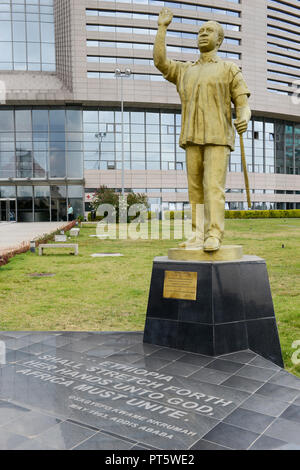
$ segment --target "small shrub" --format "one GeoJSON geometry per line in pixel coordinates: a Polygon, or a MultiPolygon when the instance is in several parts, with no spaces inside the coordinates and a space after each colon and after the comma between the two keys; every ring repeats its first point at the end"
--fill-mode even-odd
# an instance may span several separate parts
{"type": "Polygon", "coordinates": [[[88,222],[100,222],[105,216],[106,215],[101,216],[95,215],[93,217],[92,212],[89,212],[88,215],[88,222]]]}

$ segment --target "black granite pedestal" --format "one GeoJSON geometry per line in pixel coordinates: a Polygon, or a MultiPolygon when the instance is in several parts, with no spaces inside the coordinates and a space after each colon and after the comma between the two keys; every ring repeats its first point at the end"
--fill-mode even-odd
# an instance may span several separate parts
{"type": "Polygon", "coordinates": [[[143,342],[211,356],[216,356],[249,349],[278,365],[283,367],[283,363],[272,299],[266,264],[263,259],[253,256],[245,256],[239,261],[212,262],[172,261],[165,257],[158,257],[154,259],[144,336],[143,342]],[[196,300],[183,300],[163,297],[163,290],[165,275],[165,271],[184,271],[197,273],[197,283],[196,300]]]}

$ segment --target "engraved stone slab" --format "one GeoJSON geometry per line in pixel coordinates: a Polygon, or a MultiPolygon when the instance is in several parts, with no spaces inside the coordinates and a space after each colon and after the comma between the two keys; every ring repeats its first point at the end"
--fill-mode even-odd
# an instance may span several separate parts
{"type": "Polygon", "coordinates": [[[90,256],[94,258],[111,257],[120,257],[124,255],[120,253],[95,253],[91,255],[90,256]]]}
{"type": "Polygon", "coordinates": [[[77,449],[84,444],[84,449],[134,449],[135,447],[162,450],[217,448],[236,449],[285,449],[299,449],[300,424],[298,419],[300,410],[300,379],[285,372],[277,366],[249,350],[221,356],[217,358],[142,343],[142,332],[90,333],[75,332],[47,333],[24,332],[22,336],[13,332],[1,332],[1,343],[3,347],[3,359],[0,369],[0,449],[77,449]]]}
{"type": "Polygon", "coordinates": [[[65,235],[55,235],[55,242],[66,242],[67,240],[67,236],[65,235]]]}

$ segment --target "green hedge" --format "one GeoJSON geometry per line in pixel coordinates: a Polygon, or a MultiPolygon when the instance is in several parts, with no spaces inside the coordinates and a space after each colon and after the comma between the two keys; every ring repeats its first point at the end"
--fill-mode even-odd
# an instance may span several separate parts
{"type": "MultiPolygon", "coordinates": [[[[242,219],[275,218],[300,218],[300,209],[296,209],[292,210],[225,210],[225,219],[242,219]]],[[[178,220],[183,219],[183,211],[165,211],[164,213],[166,219],[174,220],[174,219],[178,220]]],[[[191,218],[191,210],[184,211],[187,218],[191,218]]]]}
{"type": "MultiPolygon", "coordinates": [[[[300,218],[300,209],[296,209],[292,210],[225,210],[225,219],[247,219],[270,218],[300,218]]],[[[170,220],[178,220],[183,219],[183,211],[165,211],[164,213],[166,219],[170,218],[170,220]]],[[[191,210],[184,211],[187,218],[191,218],[191,210]]]]}
{"type": "MultiPolygon", "coordinates": [[[[291,210],[225,210],[225,219],[242,219],[275,218],[300,218],[300,209],[295,209],[291,210]]],[[[165,218],[172,220],[182,220],[184,215],[183,211],[164,211],[165,218]]],[[[155,212],[148,212],[148,220],[155,219],[156,215],[155,212]]],[[[184,211],[187,218],[191,218],[191,210],[184,211]]],[[[95,221],[101,221],[103,217],[96,216],[95,221]]],[[[88,221],[92,221],[91,217],[91,213],[88,213],[88,221]]]]}
{"type": "Polygon", "coordinates": [[[300,209],[295,209],[291,210],[225,210],[225,219],[247,219],[270,218],[300,218],[300,209]]]}
{"type": "Polygon", "coordinates": [[[180,210],[175,210],[177,211],[164,211],[164,217],[165,219],[176,220],[183,220],[184,216],[187,218],[191,218],[191,211],[189,210],[184,211],[180,210]]]}

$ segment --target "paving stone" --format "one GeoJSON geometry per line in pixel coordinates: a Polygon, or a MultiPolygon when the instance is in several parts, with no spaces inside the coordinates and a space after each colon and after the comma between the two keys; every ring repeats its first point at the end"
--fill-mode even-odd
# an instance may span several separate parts
{"type": "Polygon", "coordinates": [[[219,370],[219,371],[231,374],[235,373],[243,367],[242,364],[226,360],[218,359],[217,359],[205,366],[206,368],[219,370]]]}
{"type": "Polygon", "coordinates": [[[152,353],[161,349],[161,346],[159,346],[143,343],[139,343],[132,345],[127,348],[126,349],[126,350],[140,354],[143,356],[147,355],[151,355],[152,353]]]}
{"type": "Polygon", "coordinates": [[[20,420],[25,414],[25,416],[32,411],[28,408],[22,407],[8,401],[2,400],[0,400],[0,426],[4,426],[5,424],[13,422],[16,420],[20,420]]]}
{"type": "Polygon", "coordinates": [[[10,423],[7,424],[2,428],[12,433],[18,434],[30,438],[34,438],[36,437],[45,430],[61,422],[59,418],[52,417],[44,414],[33,411],[27,413],[18,420],[14,420],[10,423]]]}
{"type": "Polygon", "coordinates": [[[294,404],[300,406],[300,396],[294,400],[293,403],[294,404]]]}
{"type": "Polygon", "coordinates": [[[13,339],[13,336],[10,336],[3,333],[1,333],[0,336],[0,341],[8,341],[9,339],[13,339]]]}
{"type": "Polygon", "coordinates": [[[280,416],[285,409],[289,406],[288,404],[277,400],[271,400],[267,398],[261,397],[255,394],[249,397],[246,401],[242,403],[241,408],[250,410],[265,414],[271,416],[276,417],[280,416]]]}
{"type": "Polygon", "coordinates": [[[23,436],[8,432],[2,428],[0,428],[0,450],[12,450],[16,449],[19,445],[27,441],[27,438],[23,436]]]}
{"type": "Polygon", "coordinates": [[[292,405],[290,405],[280,416],[280,418],[293,421],[300,423],[300,406],[292,405]]]}
{"type": "Polygon", "coordinates": [[[14,449],[17,450],[44,450],[48,451],[53,450],[57,450],[53,447],[51,447],[39,439],[37,438],[35,439],[28,439],[24,441],[14,449]]]}
{"type": "Polygon", "coordinates": [[[130,364],[142,359],[144,357],[140,354],[139,354],[129,351],[123,350],[122,352],[110,355],[111,356],[107,356],[107,359],[110,361],[117,362],[126,363],[130,364]]]}
{"type": "Polygon", "coordinates": [[[7,349],[6,348],[4,361],[8,364],[12,364],[21,361],[29,360],[34,358],[34,355],[31,353],[24,352],[19,350],[13,350],[7,349]]]}
{"type": "Polygon", "coordinates": [[[219,423],[214,429],[204,436],[204,439],[217,444],[222,445],[231,449],[241,450],[242,449],[248,449],[253,442],[259,437],[259,434],[239,428],[238,427],[223,423],[219,423]]]}
{"type": "Polygon", "coordinates": [[[151,355],[137,361],[132,364],[136,367],[145,368],[151,371],[158,371],[164,367],[170,364],[170,361],[165,360],[158,358],[152,358],[151,355]]]}
{"type": "Polygon", "coordinates": [[[44,344],[49,346],[57,348],[65,346],[71,343],[72,342],[72,338],[60,335],[58,335],[54,337],[50,337],[43,341],[44,344]]]}
{"type": "Polygon", "coordinates": [[[250,450],[267,450],[265,449],[272,450],[300,450],[300,446],[298,446],[295,444],[287,444],[286,442],[276,439],[263,435],[257,439],[250,448],[250,450]]]}
{"type": "Polygon", "coordinates": [[[44,343],[36,343],[29,345],[21,348],[20,347],[19,352],[23,352],[29,354],[39,355],[43,353],[47,353],[47,352],[52,350],[53,348],[53,346],[48,345],[44,343]]]}
{"type": "Polygon", "coordinates": [[[139,444],[135,444],[137,445],[132,446],[130,450],[138,450],[136,451],[143,450],[148,450],[147,447],[143,447],[143,446],[139,444]]]}
{"type": "Polygon", "coordinates": [[[282,370],[269,379],[268,383],[277,384],[283,386],[289,387],[290,388],[294,388],[299,391],[299,396],[300,394],[300,381],[298,377],[294,376],[287,372],[282,370]]]}
{"type": "Polygon", "coordinates": [[[257,357],[257,354],[249,350],[247,351],[241,351],[233,353],[228,354],[221,356],[224,360],[228,360],[232,362],[235,362],[243,364],[247,364],[247,363],[252,361],[253,359],[257,357]]]}
{"type": "Polygon", "coordinates": [[[188,377],[195,373],[196,372],[202,367],[190,364],[182,363],[178,361],[175,362],[173,362],[159,370],[162,374],[163,373],[167,375],[174,375],[182,377],[188,377]]]}
{"type": "Polygon", "coordinates": [[[70,339],[74,342],[75,341],[79,341],[88,338],[94,338],[95,336],[95,335],[88,332],[65,332],[61,333],[62,338],[63,337],[66,337],[70,339]]]}
{"type": "Polygon", "coordinates": [[[230,374],[219,371],[218,370],[210,369],[204,367],[197,372],[191,375],[192,379],[210,383],[213,384],[220,384],[230,377],[230,374]]]}
{"type": "Polygon", "coordinates": [[[182,351],[177,350],[168,348],[162,348],[158,350],[151,354],[151,358],[159,358],[165,360],[171,360],[169,361],[179,360],[183,357],[185,353],[182,351]]]}
{"type": "Polygon", "coordinates": [[[231,450],[230,448],[216,444],[217,443],[210,442],[204,439],[201,439],[195,444],[191,447],[191,450],[213,450],[211,451],[220,450],[231,450]]]}
{"type": "Polygon", "coordinates": [[[99,357],[99,358],[103,357],[107,357],[115,353],[119,353],[121,349],[118,345],[114,346],[108,346],[104,345],[103,347],[98,346],[97,348],[90,349],[86,351],[86,355],[88,356],[99,357]]]}
{"type": "Polygon", "coordinates": [[[250,365],[267,368],[267,369],[271,369],[279,371],[280,369],[280,367],[273,363],[258,355],[254,359],[249,362],[250,365]]]}
{"type": "Polygon", "coordinates": [[[237,376],[232,376],[223,382],[222,385],[249,392],[254,392],[258,390],[262,385],[262,383],[258,381],[253,379],[249,379],[242,377],[240,377],[236,375],[237,376]]]}
{"type": "Polygon", "coordinates": [[[53,448],[63,450],[71,449],[76,446],[85,441],[90,437],[96,433],[90,429],[67,422],[64,422],[53,427],[42,433],[39,437],[42,443],[53,448]]]}
{"type": "MultiPolygon", "coordinates": [[[[79,352],[79,353],[86,352],[89,350],[95,349],[97,347],[101,344],[101,340],[100,339],[92,340],[92,341],[88,339],[84,339],[79,341],[73,342],[69,342],[64,345],[57,347],[61,347],[64,351],[79,352]]],[[[70,341],[69,338],[68,341],[70,341]]]]}
{"type": "Polygon", "coordinates": [[[77,446],[72,449],[74,450],[127,450],[132,449],[133,444],[117,438],[98,432],[98,433],[89,438],[77,446]]]}
{"type": "Polygon", "coordinates": [[[1,331],[1,336],[6,336],[10,338],[18,338],[27,336],[31,334],[31,332],[30,331],[26,332],[12,331],[1,331]]]}
{"type": "Polygon", "coordinates": [[[178,362],[183,362],[189,364],[199,365],[204,366],[214,361],[215,359],[212,357],[207,356],[203,355],[190,353],[186,353],[186,354],[178,359],[178,362]]]}
{"type": "Polygon", "coordinates": [[[295,422],[281,418],[277,418],[275,422],[271,424],[271,426],[266,430],[265,434],[268,436],[284,441],[284,442],[296,444],[300,446],[300,423],[295,422]]]}
{"type": "Polygon", "coordinates": [[[248,410],[242,409],[235,410],[228,416],[224,420],[224,422],[247,430],[259,433],[263,433],[268,426],[273,422],[275,418],[264,414],[248,410]]]}
{"type": "Polygon", "coordinates": [[[273,399],[277,400],[277,399],[284,402],[292,402],[297,396],[298,398],[299,392],[295,389],[294,389],[279,385],[276,384],[266,383],[256,392],[258,394],[270,398],[268,399],[273,399]]]}
{"type": "Polygon", "coordinates": [[[240,369],[235,375],[247,378],[252,378],[258,381],[266,382],[267,381],[277,373],[273,370],[249,365],[246,365],[240,369]]]}

